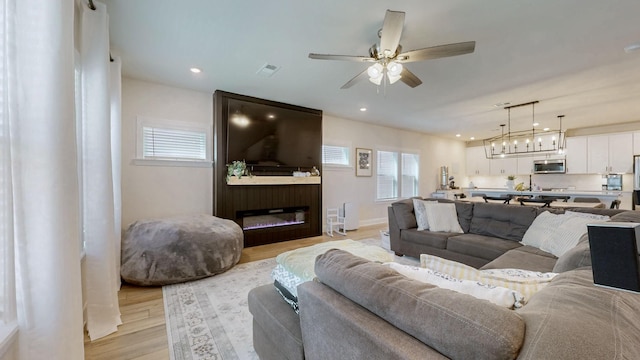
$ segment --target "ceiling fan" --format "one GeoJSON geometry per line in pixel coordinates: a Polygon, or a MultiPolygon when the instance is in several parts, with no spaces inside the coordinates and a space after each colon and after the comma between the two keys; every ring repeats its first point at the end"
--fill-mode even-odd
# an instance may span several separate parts
{"type": "Polygon", "coordinates": [[[380,85],[385,78],[392,84],[399,80],[413,88],[421,84],[421,80],[401,64],[406,63],[466,54],[474,52],[475,46],[475,41],[447,44],[409,51],[403,53],[399,42],[401,37],[404,23],[405,12],[386,10],[383,26],[378,33],[381,43],[372,45],[369,51],[369,56],[362,56],[340,55],[310,53],[309,58],[313,59],[350,61],[374,63],[343,85],[340,89],[347,89],[363,79],[367,78],[376,85],[380,85]]]}

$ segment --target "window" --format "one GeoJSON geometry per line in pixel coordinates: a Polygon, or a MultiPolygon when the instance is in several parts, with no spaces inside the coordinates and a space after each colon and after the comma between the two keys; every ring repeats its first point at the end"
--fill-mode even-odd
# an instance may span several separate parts
{"type": "Polygon", "coordinates": [[[194,123],[138,117],[137,126],[137,156],[136,163],[146,165],[181,165],[210,166],[211,160],[210,151],[211,145],[211,130],[209,126],[194,123]]]}
{"type": "Polygon", "coordinates": [[[401,188],[401,197],[408,198],[419,195],[418,194],[419,156],[417,154],[405,153],[401,154],[402,161],[401,166],[402,166],[401,177],[402,175],[401,188]]]}
{"type": "Polygon", "coordinates": [[[350,154],[349,147],[344,146],[326,145],[322,145],[322,161],[323,165],[336,166],[350,166],[349,158],[350,160],[350,154]]]}
{"type": "Polygon", "coordinates": [[[391,200],[396,199],[400,196],[406,198],[418,195],[419,165],[419,158],[418,154],[412,153],[403,153],[388,151],[377,151],[377,181],[376,200],[391,200]]]}

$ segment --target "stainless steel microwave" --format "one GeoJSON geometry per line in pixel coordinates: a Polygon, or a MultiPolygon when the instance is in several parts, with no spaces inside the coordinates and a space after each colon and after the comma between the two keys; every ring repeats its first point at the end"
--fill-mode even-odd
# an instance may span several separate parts
{"type": "Polygon", "coordinates": [[[547,174],[566,173],[566,164],[565,159],[548,159],[546,160],[535,160],[533,166],[533,172],[536,174],[547,174]]]}

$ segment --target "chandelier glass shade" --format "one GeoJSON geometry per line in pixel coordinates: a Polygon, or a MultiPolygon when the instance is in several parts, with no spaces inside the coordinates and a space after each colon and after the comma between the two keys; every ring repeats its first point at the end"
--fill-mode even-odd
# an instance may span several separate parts
{"type": "Polygon", "coordinates": [[[403,68],[402,64],[394,61],[385,62],[383,63],[377,62],[369,67],[367,70],[367,74],[371,82],[377,85],[381,84],[385,76],[386,76],[390,84],[394,83],[400,79],[403,68]]]}
{"type": "Polygon", "coordinates": [[[544,128],[544,130],[536,130],[537,123],[535,121],[535,105],[538,101],[504,107],[508,112],[508,119],[507,124],[501,124],[501,134],[497,136],[485,139],[483,141],[486,157],[492,159],[497,158],[545,155],[564,155],[566,150],[565,133],[562,128],[562,120],[565,115],[558,115],[558,128],[554,129],[544,128]],[[531,105],[532,113],[531,129],[515,131],[511,131],[511,108],[531,105]]]}

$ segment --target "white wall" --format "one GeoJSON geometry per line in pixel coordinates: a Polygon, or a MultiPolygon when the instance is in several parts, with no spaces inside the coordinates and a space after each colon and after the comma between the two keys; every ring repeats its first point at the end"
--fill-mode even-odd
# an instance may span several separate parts
{"type": "MultiPolygon", "coordinates": [[[[212,213],[212,168],[146,166],[132,165],[136,149],[136,117],[141,116],[172,120],[189,121],[212,125],[212,94],[192,91],[129,78],[123,78],[122,89],[122,212],[124,229],[135,220],[184,214],[212,213]]],[[[464,172],[465,146],[463,142],[453,141],[424,134],[385,127],[325,115],[323,123],[324,142],[348,143],[354,152],[356,147],[374,149],[374,162],[376,149],[419,151],[420,157],[420,196],[428,196],[439,185],[438,172],[440,166],[449,166],[450,174],[462,180],[464,172]]],[[[355,177],[355,168],[343,170],[322,169],[323,183],[323,215],[327,206],[334,207],[345,202],[357,202],[359,209],[359,224],[364,225],[387,222],[387,202],[375,202],[375,172],[373,177],[355,177]]]]}
{"type": "MultiPolygon", "coordinates": [[[[350,146],[352,153],[352,162],[355,158],[355,147],[372,149],[374,153],[374,165],[376,160],[376,150],[403,150],[418,151],[420,155],[420,196],[427,197],[435,190],[439,184],[438,174],[440,166],[449,166],[449,175],[453,175],[457,179],[463,179],[465,171],[465,146],[463,142],[449,140],[425,134],[369,124],[325,115],[323,119],[323,143],[350,146]]],[[[342,169],[328,168],[322,168],[323,184],[323,215],[328,207],[336,207],[345,202],[354,202],[358,204],[360,226],[387,222],[387,208],[391,201],[379,202],[375,201],[376,181],[374,166],[373,177],[355,177],[355,168],[342,169]]]]}
{"type": "Polygon", "coordinates": [[[212,94],[176,88],[138,80],[123,78],[122,86],[122,223],[124,228],[136,220],[177,215],[181,214],[212,213],[212,168],[149,166],[132,165],[136,152],[136,116],[193,122],[212,125],[212,94]]]}

